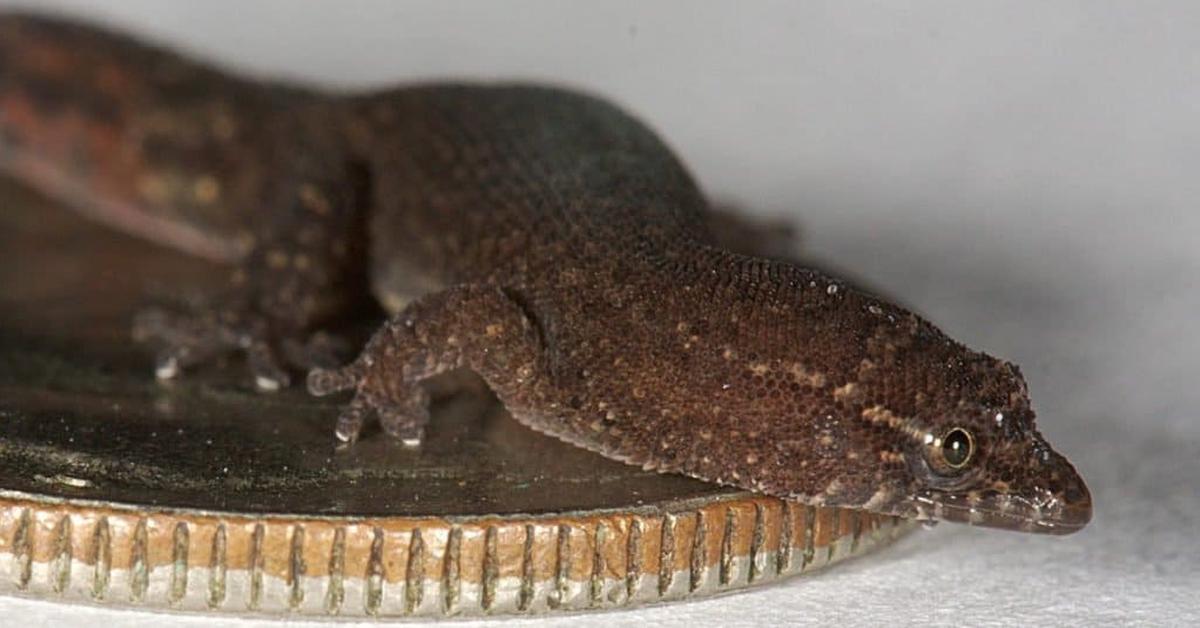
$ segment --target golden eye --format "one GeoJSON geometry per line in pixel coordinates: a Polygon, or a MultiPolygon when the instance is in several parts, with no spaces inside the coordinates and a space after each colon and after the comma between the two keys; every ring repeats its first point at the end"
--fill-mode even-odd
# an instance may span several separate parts
{"type": "Polygon", "coordinates": [[[966,466],[974,452],[974,440],[970,433],[962,428],[957,427],[950,430],[941,440],[941,455],[947,466],[953,469],[960,469],[966,466]]]}

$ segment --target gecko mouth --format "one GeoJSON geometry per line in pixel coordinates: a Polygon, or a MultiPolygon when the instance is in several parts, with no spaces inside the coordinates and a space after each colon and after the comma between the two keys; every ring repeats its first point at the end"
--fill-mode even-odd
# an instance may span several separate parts
{"type": "Polygon", "coordinates": [[[1062,497],[1047,494],[1035,499],[1009,493],[984,493],[952,494],[925,492],[913,498],[910,503],[915,507],[918,519],[951,521],[970,525],[1044,534],[1063,535],[1074,533],[1086,526],[1092,515],[1090,495],[1081,500],[1065,501],[1062,497]]]}
{"type": "Polygon", "coordinates": [[[1054,473],[1057,482],[1053,486],[1037,485],[1021,490],[977,490],[954,492],[927,489],[910,498],[909,504],[916,511],[918,519],[942,520],[980,526],[1026,532],[1059,535],[1071,534],[1085,527],[1092,518],[1092,500],[1088,488],[1072,468],[1069,474],[1054,473]]]}

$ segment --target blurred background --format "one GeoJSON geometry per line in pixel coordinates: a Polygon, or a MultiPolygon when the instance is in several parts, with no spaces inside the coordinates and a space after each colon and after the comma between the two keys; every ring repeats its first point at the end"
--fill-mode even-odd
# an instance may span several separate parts
{"type": "MultiPolygon", "coordinates": [[[[1,3],[107,23],[248,75],[299,80],[341,89],[365,89],[416,80],[535,80],[584,88],[616,100],[649,122],[679,151],[713,199],[798,224],[802,254],[861,278],[926,314],[957,339],[1020,364],[1030,384],[1043,432],[1088,478],[1097,506],[1093,526],[1069,538],[1042,538],[946,525],[914,535],[893,548],[811,578],[720,599],[616,613],[513,623],[528,626],[641,624],[750,626],[758,623],[996,625],[1190,624],[1200,621],[1194,594],[1200,585],[1200,285],[1200,5],[1188,2],[747,2],[737,3],[655,2],[203,2],[45,0],[1,3]]],[[[229,621],[98,610],[0,598],[0,615],[36,625],[206,626],[229,621]]]]}

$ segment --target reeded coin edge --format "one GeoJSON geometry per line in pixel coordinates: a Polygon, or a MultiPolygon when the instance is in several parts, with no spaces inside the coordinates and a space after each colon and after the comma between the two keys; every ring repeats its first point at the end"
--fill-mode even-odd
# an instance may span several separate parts
{"type": "Polygon", "coordinates": [[[465,517],[317,517],[161,509],[0,491],[0,593],[79,603],[211,613],[360,617],[425,617],[523,614],[610,608],[711,595],[810,572],[888,544],[915,526],[910,521],[853,510],[806,506],[745,492],[627,509],[554,514],[465,517]]]}

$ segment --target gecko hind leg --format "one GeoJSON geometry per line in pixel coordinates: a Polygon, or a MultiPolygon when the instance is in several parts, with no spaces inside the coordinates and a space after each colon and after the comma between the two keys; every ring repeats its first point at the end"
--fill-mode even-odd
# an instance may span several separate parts
{"type": "MultiPolygon", "coordinates": [[[[365,167],[337,154],[335,141],[326,139],[313,145],[304,143],[270,159],[287,165],[282,171],[290,173],[262,197],[269,211],[257,218],[255,246],[235,271],[227,289],[209,302],[184,313],[152,309],[135,318],[134,338],[158,347],[157,377],[167,380],[190,368],[231,353],[244,355],[256,386],[263,391],[275,391],[290,384],[289,370],[304,370],[341,363],[345,345],[322,330],[326,326],[370,309],[371,298],[366,279],[366,239],[365,218],[371,180],[365,167]]],[[[319,129],[277,134],[283,137],[320,138],[319,129]]]]}

